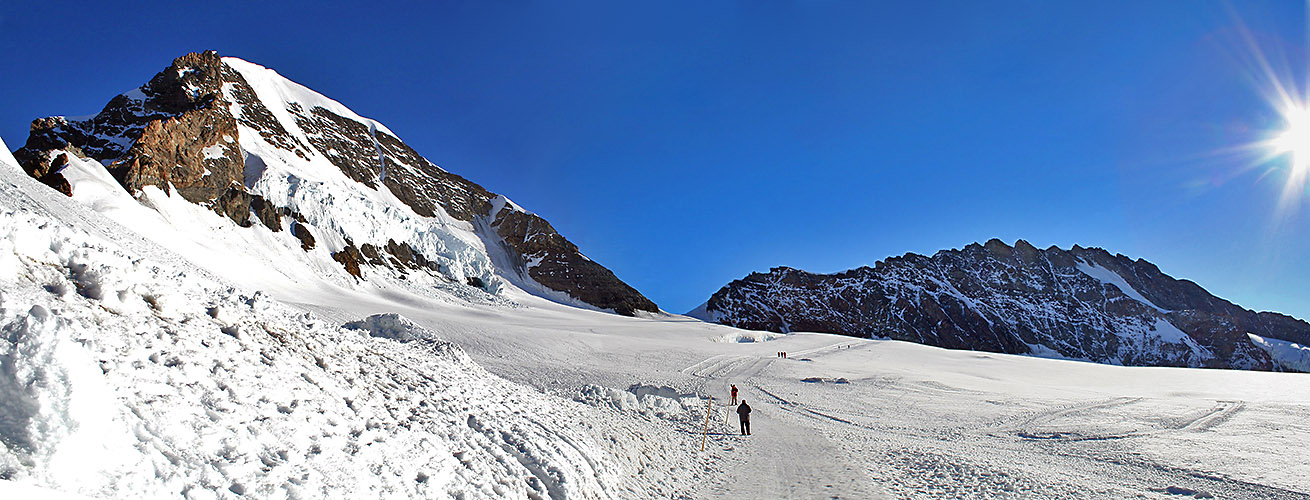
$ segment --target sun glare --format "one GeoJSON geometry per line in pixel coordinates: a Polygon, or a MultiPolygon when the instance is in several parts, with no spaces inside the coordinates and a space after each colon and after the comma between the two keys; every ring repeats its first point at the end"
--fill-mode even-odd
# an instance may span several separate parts
{"type": "Polygon", "coordinates": [[[1295,100],[1284,98],[1281,113],[1284,122],[1282,130],[1265,143],[1272,157],[1286,157],[1287,176],[1279,206],[1284,210],[1299,203],[1300,198],[1304,195],[1307,182],[1310,178],[1310,107],[1295,100]]]}
{"type": "Polygon", "coordinates": [[[1286,127],[1269,143],[1275,154],[1288,154],[1293,177],[1303,175],[1310,163],[1310,109],[1295,104],[1282,112],[1286,127]]]}

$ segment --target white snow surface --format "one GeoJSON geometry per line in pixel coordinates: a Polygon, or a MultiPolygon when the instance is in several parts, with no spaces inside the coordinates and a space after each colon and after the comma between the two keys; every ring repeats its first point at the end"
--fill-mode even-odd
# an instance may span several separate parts
{"type": "Polygon", "coordinates": [[[202,152],[205,159],[214,159],[223,158],[226,147],[224,144],[217,144],[203,148],[202,152]]]}

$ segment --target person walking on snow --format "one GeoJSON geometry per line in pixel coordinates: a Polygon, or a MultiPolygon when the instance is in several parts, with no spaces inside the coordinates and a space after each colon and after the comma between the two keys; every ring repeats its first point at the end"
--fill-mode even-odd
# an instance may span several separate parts
{"type": "Polygon", "coordinates": [[[731,404],[736,405],[737,403],[738,389],[734,383],[731,387],[731,404]]]}
{"type": "Polygon", "coordinates": [[[737,408],[737,412],[739,415],[742,435],[750,435],[750,420],[749,415],[751,411],[751,408],[744,399],[737,408]]]}

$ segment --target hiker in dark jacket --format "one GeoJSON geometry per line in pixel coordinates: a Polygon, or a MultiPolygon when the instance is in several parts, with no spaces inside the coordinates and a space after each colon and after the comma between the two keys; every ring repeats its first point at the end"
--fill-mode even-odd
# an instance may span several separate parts
{"type": "Polygon", "coordinates": [[[737,408],[737,412],[739,415],[742,435],[750,435],[750,420],[749,415],[751,411],[751,408],[744,399],[737,408]]]}

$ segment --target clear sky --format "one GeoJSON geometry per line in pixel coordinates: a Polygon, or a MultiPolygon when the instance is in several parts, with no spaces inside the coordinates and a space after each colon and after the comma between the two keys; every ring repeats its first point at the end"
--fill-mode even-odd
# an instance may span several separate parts
{"type": "Polygon", "coordinates": [[[94,114],[115,94],[137,87],[185,52],[210,49],[265,65],[383,123],[431,160],[543,215],[585,252],[671,312],[688,311],[732,279],[780,265],[831,273],[908,252],[929,253],[995,237],[1067,248],[1076,243],[1143,258],[1242,306],[1310,318],[1310,209],[1300,193],[1281,203],[1290,170],[1286,156],[1259,163],[1259,154],[1233,149],[1269,137],[1283,121],[1253,54],[1264,53],[1275,71],[1305,85],[1306,7],[1297,1],[923,2],[463,2],[459,3],[313,2],[298,6],[276,2],[72,2],[13,0],[0,3],[0,135],[13,149],[21,146],[33,117],[94,114]]]}

